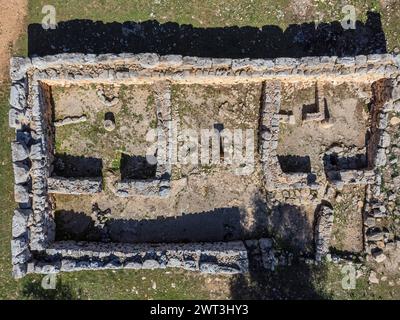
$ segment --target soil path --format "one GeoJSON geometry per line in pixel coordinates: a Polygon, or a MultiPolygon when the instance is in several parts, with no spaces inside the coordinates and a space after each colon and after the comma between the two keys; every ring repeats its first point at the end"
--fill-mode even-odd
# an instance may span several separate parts
{"type": "Polygon", "coordinates": [[[25,23],[24,24],[27,11],[27,0],[0,0],[0,8],[1,12],[0,17],[0,85],[8,78],[9,60],[12,53],[12,49],[13,45],[23,31],[25,23]]]}

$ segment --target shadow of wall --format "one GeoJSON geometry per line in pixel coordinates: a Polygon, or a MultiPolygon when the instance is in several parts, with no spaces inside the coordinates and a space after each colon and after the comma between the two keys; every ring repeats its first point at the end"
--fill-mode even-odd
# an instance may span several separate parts
{"type": "Polygon", "coordinates": [[[161,24],[157,21],[113,23],[104,23],[100,21],[82,20],[75,20],[60,22],[55,30],[44,30],[40,24],[31,24],[28,28],[28,46],[29,56],[41,56],[62,53],[137,53],[151,52],[163,55],[170,54],[177,54],[191,56],[237,58],[266,58],[316,56],[351,56],[364,54],[387,53],[386,42],[379,13],[368,12],[366,23],[357,21],[355,29],[344,30],[339,22],[323,23],[317,26],[313,23],[296,24],[290,25],[284,32],[279,26],[267,25],[260,28],[252,27],[240,27],[196,28],[190,25],[181,25],[171,22],[161,24]]]}

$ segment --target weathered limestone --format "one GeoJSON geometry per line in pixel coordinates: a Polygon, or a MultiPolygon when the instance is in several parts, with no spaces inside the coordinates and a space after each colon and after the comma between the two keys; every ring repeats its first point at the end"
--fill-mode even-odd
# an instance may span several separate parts
{"type": "Polygon", "coordinates": [[[375,181],[375,172],[372,170],[342,170],[338,171],[330,171],[326,173],[328,177],[336,188],[340,188],[344,185],[360,185],[373,184],[375,181]]]}
{"type": "Polygon", "coordinates": [[[284,174],[277,168],[278,161],[276,153],[276,149],[278,145],[279,127],[279,121],[280,117],[278,114],[280,106],[280,82],[277,81],[272,83],[264,83],[263,90],[263,100],[261,112],[262,126],[260,135],[261,135],[260,153],[262,156],[261,160],[262,162],[264,175],[266,182],[267,188],[273,188],[275,177],[284,174]]]}
{"type": "Polygon", "coordinates": [[[12,237],[17,238],[21,236],[26,232],[29,218],[32,214],[32,210],[28,209],[17,209],[14,211],[14,215],[12,221],[12,237]]]}
{"type": "Polygon", "coordinates": [[[20,82],[16,82],[11,88],[10,93],[10,98],[9,102],[11,107],[18,110],[22,110],[25,108],[26,100],[26,90],[25,83],[20,82]]]}
{"type": "Polygon", "coordinates": [[[29,181],[29,167],[26,165],[20,162],[14,162],[13,164],[14,176],[16,185],[17,184],[23,184],[29,181]]]}
{"type": "Polygon", "coordinates": [[[54,122],[54,126],[59,127],[61,126],[73,124],[85,122],[87,121],[87,118],[84,114],[83,116],[75,117],[67,117],[61,120],[56,121],[54,122]]]}
{"type": "Polygon", "coordinates": [[[110,244],[92,243],[65,241],[54,243],[54,244],[46,250],[46,254],[50,263],[44,265],[37,261],[33,261],[30,265],[31,272],[40,273],[47,273],[51,268],[54,272],[63,271],[73,271],[97,269],[119,269],[123,268],[142,269],[175,268],[180,268],[207,273],[242,273],[248,271],[248,266],[247,251],[242,241],[229,242],[182,244],[110,244]]]}
{"type": "Polygon", "coordinates": [[[325,205],[321,205],[320,209],[316,216],[315,235],[315,257],[316,261],[321,261],[329,253],[329,249],[330,241],[334,218],[332,209],[325,205]]]}
{"type": "Polygon", "coordinates": [[[116,105],[119,101],[118,97],[116,97],[108,98],[105,94],[103,90],[99,89],[98,91],[97,89],[97,95],[102,103],[107,107],[112,107],[116,105]]]}
{"type": "Polygon", "coordinates": [[[16,184],[14,187],[14,193],[15,201],[18,203],[22,203],[24,204],[29,202],[30,198],[29,193],[28,186],[24,185],[16,184]]]}
{"type": "Polygon", "coordinates": [[[106,121],[105,119],[103,123],[105,130],[106,130],[110,132],[114,130],[115,128],[115,124],[112,120],[108,119],[106,119],[106,121]]]}
{"type": "Polygon", "coordinates": [[[48,184],[48,193],[73,194],[77,195],[82,194],[91,194],[101,192],[102,188],[102,177],[88,178],[75,178],[53,177],[49,177],[47,182],[48,184]]]}
{"type": "Polygon", "coordinates": [[[277,262],[275,256],[273,252],[273,240],[271,239],[260,239],[259,241],[259,245],[261,253],[262,261],[264,268],[272,270],[274,270],[277,264],[277,262]]]}
{"type": "Polygon", "coordinates": [[[28,236],[24,235],[17,238],[13,238],[11,242],[11,247],[12,261],[13,265],[27,263],[31,256],[28,246],[27,237],[28,236]]]}
{"type": "Polygon", "coordinates": [[[391,118],[390,123],[392,126],[396,126],[400,124],[400,118],[395,116],[391,118]]]}
{"type": "Polygon", "coordinates": [[[279,114],[279,119],[281,123],[289,124],[290,125],[294,125],[296,123],[294,115],[290,114],[292,115],[286,114],[279,114]]]}
{"type": "Polygon", "coordinates": [[[251,78],[262,77],[281,77],[299,75],[303,77],[314,77],[320,73],[329,76],[352,77],[356,75],[362,76],[369,75],[377,75],[390,77],[393,73],[397,72],[396,56],[388,55],[379,55],[371,59],[367,56],[359,56],[349,59],[330,57],[307,57],[299,59],[279,58],[271,60],[255,59],[216,59],[192,57],[182,57],[177,55],[161,56],[154,54],[129,54],[125,53],[117,55],[104,54],[100,55],[66,54],[60,54],[52,56],[29,59],[13,59],[13,65],[15,69],[10,70],[14,81],[22,79],[28,69],[37,69],[36,80],[50,78],[56,80],[65,78],[73,80],[85,80],[100,77],[110,80],[143,75],[158,76],[161,72],[172,79],[182,79],[185,75],[190,76],[194,74],[198,77],[205,76],[209,78],[215,76],[228,78],[238,76],[251,78]],[[121,71],[116,71],[104,67],[118,63],[121,71]],[[61,64],[70,71],[65,73],[59,69],[61,64]],[[103,67],[99,69],[99,63],[103,67]]]}
{"type": "Polygon", "coordinates": [[[34,160],[39,161],[43,159],[44,155],[42,145],[41,143],[35,143],[37,144],[32,144],[30,149],[30,154],[29,156],[31,160],[34,160]]]}
{"type": "Polygon", "coordinates": [[[117,183],[117,195],[121,197],[127,197],[136,195],[155,196],[167,196],[170,188],[170,184],[168,180],[151,179],[153,180],[132,180],[122,181],[117,183]]]}
{"type": "Polygon", "coordinates": [[[12,128],[19,129],[21,128],[23,124],[27,123],[28,121],[25,111],[18,110],[13,108],[11,108],[9,112],[9,126],[12,128]]]}
{"type": "Polygon", "coordinates": [[[12,236],[11,247],[13,270],[13,276],[16,278],[20,278],[24,276],[27,268],[27,264],[32,257],[29,247],[28,240],[28,222],[31,217],[33,213],[32,210],[26,209],[18,209],[14,211],[12,223],[12,236]]]}
{"type": "Polygon", "coordinates": [[[390,124],[388,120],[391,112],[395,111],[396,100],[398,99],[399,83],[393,79],[385,79],[376,82],[373,87],[376,97],[373,102],[372,107],[372,121],[371,134],[368,152],[370,159],[370,165],[375,166],[375,177],[374,182],[367,187],[366,199],[364,210],[364,229],[365,249],[375,262],[380,263],[387,259],[384,252],[390,245],[390,232],[384,228],[378,227],[382,221],[388,219],[388,211],[385,205],[386,197],[382,192],[383,182],[382,173],[381,169],[387,165],[388,161],[387,155],[392,143],[390,133],[387,131],[390,124]]]}
{"type": "Polygon", "coordinates": [[[26,145],[20,142],[14,141],[16,142],[12,142],[11,146],[12,156],[12,161],[15,162],[22,161],[28,158],[29,156],[29,151],[26,145]]]}
{"type": "Polygon", "coordinates": [[[33,67],[30,58],[14,57],[12,57],[10,61],[10,77],[13,82],[19,81],[25,77],[28,70],[33,67]]]}
{"type": "Polygon", "coordinates": [[[313,113],[308,113],[306,114],[304,120],[303,118],[303,122],[323,121],[325,118],[323,113],[321,112],[317,112],[313,113]]]}
{"type": "Polygon", "coordinates": [[[384,240],[385,233],[383,232],[378,228],[369,228],[367,232],[367,237],[368,241],[377,241],[384,240]]]}

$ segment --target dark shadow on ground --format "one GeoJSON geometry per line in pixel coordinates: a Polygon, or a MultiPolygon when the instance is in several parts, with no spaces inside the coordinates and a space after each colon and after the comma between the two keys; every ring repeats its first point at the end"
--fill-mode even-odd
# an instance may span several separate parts
{"type": "Polygon", "coordinates": [[[41,284],[41,282],[34,282],[30,280],[26,280],[23,284],[21,292],[24,297],[29,299],[36,300],[80,300],[82,293],[80,289],[77,291],[72,288],[69,284],[64,283],[59,279],[56,284],[55,289],[44,289],[41,284]]]}
{"type": "Polygon", "coordinates": [[[302,209],[296,206],[285,203],[277,203],[270,210],[267,215],[268,219],[268,234],[275,238],[274,247],[278,252],[281,250],[293,253],[293,258],[288,266],[279,266],[273,271],[264,268],[260,249],[257,242],[247,242],[247,246],[249,259],[249,273],[235,276],[232,280],[230,290],[233,299],[326,299],[330,298],[322,291],[323,284],[326,277],[326,270],[324,265],[318,266],[308,264],[298,258],[302,254],[308,257],[312,257],[313,253],[313,223],[308,220],[302,209]]]}
{"type": "MultiPolygon", "coordinates": [[[[230,208],[219,208],[209,212],[204,212],[192,214],[187,214],[180,216],[155,219],[134,220],[120,219],[109,219],[105,225],[111,242],[142,243],[176,242],[225,241],[241,239],[244,236],[240,222],[240,210],[236,207],[230,208]]],[[[57,240],[79,240],[100,241],[101,234],[102,230],[97,230],[94,226],[91,217],[82,213],[63,211],[58,211],[56,214],[56,234],[57,240]]]]}
{"type": "Polygon", "coordinates": [[[251,27],[239,27],[235,26],[211,28],[197,28],[190,25],[182,25],[172,22],[161,24],[157,21],[114,23],[104,23],[100,21],[82,20],[75,20],[60,22],[57,28],[45,30],[40,24],[31,24],[28,28],[28,48],[29,56],[41,56],[62,53],[138,53],[151,52],[161,54],[177,54],[189,56],[238,58],[265,58],[288,57],[319,56],[325,55],[349,56],[387,52],[385,36],[382,27],[381,19],[378,13],[368,12],[366,23],[357,21],[355,29],[344,30],[338,21],[316,25],[312,23],[296,24],[290,25],[284,32],[279,26],[267,25],[261,28],[251,27]]]}
{"type": "Polygon", "coordinates": [[[302,120],[304,120],[306,119],[308,114],[313,113],[318,113],[319,111],[319,106],[317,104],[313,103],[314,104],[304,104],[302,110],[302,120]]]}
{"type": "Polygon", "coordinates": [[[367,158],[366,154],[358,154],[354,156],[346,157],[340,157],[335,153],[331,153],[333,154],[328,154],[324,155],[323,160],[325,170],[359,170],[366,169],[367,165],[367,158]]]}
{"type": "Polygon", "coordinates": [[[91,157],[75,156],[64,154],[56,154],[54,162],[53,161],[54,169],[53,174],[57,176],[64,177],[98,177],[102,175],[102,160],[100,159],[91,157]]]}
{"type": "Polygon", "coordinates": [[[94,226],[94,222],[91,217],[82,212],[75,212],[63,210],[55,211],[56,235],[56,240],[89,240],[92,234],[96,231],[94,226]]]}
{"type": "Polygon", "coordinates": [[[305,213],[300,207],[285,203],[280,203],[272,207],[268,220],[269,233],[273,235],[276,239],[280,241],[280,246],[296,251],[309,252],[313,251],[313,231],[312,224],[313,222],[308,220],[305,213]]]}
{"type": "Polygon", "coordinates": [[[311,163],[310,158],[309,156],[305,156],[283,155],[278,155],[278,160],[281,168],[284,173],[311,173],[311,163]]]}
{"type": "Polygon", "coordinates": [[[138,243],[185,242],[209,242],[228,241],[264,237],[266,233],[266,221],[265,203],[259,196],[255,196],[253,215],[245,214],[241,208],[235,207],[218,208],[207,212],[191,213],[173,217],[160,217],[156,219],[145,219],[141,220],[109,218],[102,227],[95,226],[94,221],[89,213],[60,210],[55,211],[56,231],[56,240],[95,241],[104,241],[104,233],[107,233],[108,241],[115,242],[138,243]],[[244,226],[244,219],[249,219],[253,222],[250,227],[244,226]]]}
{"type": "Polygon", "coordinates": [[[240,210],[235,206],[230,208],[219,208],[209,212],[204,212],[196,214],[189,214],[177,217],[152,220],[143,220],[139,221],[112,219],[107,224],[111,241],[134,242],[187,242],[210,241],[227,241],[235,239],[240,239],[242,235],[240,223],[240,210]]]}
{"type": "Polygon", "coordinates": [[[151,164],[147,161],[146,157],[140,156],[130,156],[123,153],[121,157],[120,164],[120,171],[122,180],[131,179],[148,179],[155,178],[157,166],[151,164]]]}
{"type": "Polygon", "coordinates": [[[268,271],[260,268],[251,270],[248,275],[241,275],[235,276],[231,283],[231,291],[232,299],[270,299],[277,300],[296,299],[300,300],[307,299],[329,299],[330,297],[323,292],[321,288],[326,278],[326,270],[324,266],[309,265],[303,262],[295,262],[290,266],[284,267],[280,267],[274,271],[268,271]]]}

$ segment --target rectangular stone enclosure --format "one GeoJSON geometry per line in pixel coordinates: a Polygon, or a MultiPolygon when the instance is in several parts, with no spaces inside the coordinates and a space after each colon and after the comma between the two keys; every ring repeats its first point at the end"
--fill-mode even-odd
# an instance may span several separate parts
{"type": "Polygon", "coordinates": [[[386,111],[400,109],[392,94],[397,88],[400,57],[387,54],[339,58],[335,57],[278,58],[273,60],[231,59],[167,56],[147,53],[143,54],[95,55],[67,54],[33,58],[13,58],[11,62],[11,89],[9,123],[16,131],[16,140],[11,144],[15,179],[15,200],[18,204],[13,219],[12,260],[14,277],[21,277],[28,273],[47,273],[93,269],[144,268],[163,268],[174,267],[209,273],[245,273],[249,269],[248,254],[249,246],[258,246],[265,268],[271,267],[272,243],[269,234],[253,230],[268,228],[271,205],[266,195],[287,190],[317,194],[305,211],[315,229],[309,235],[317,260],[329,250],[332,227],[331,211],[323,204],[325,186],[340,190],[351,185],[359,188],[364,206],[359,215],[361,251],[366,249],[368,231],[362,221],[367,218],[372,190],[378,186],[377,173],[385,161],[385,131],[380,125],[386,111]],[[188,130],[247,130],[254,153],[240,168],[251,165],[251,169],[239,175],[233,165],[175,162],[173,142],[188,130]],[[155,147],[149,136],[150,129],[165,136],[165,150],[155,147]],[[203,221],[218,221],[214,227],[203,221]]]}

